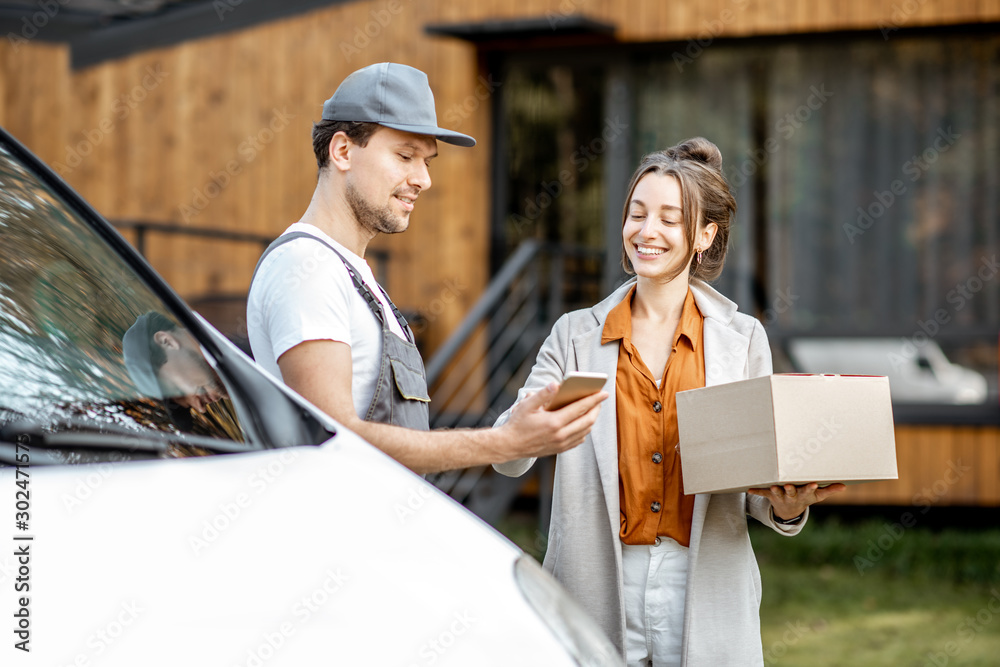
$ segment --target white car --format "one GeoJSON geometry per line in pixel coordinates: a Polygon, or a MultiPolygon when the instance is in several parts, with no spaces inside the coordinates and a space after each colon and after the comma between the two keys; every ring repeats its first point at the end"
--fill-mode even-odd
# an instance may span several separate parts
{"type": "Polygon", "coordinates": [[[0,129],[0,518],[0,614],[5,620],[0,664],[56,667],[125,666],[430,665],[616,665],[622,660],[604,635],[536,562],[448,497],[337,423],[270,376],[189,309],[112,227],[11,137],[0,129]]]}
{"type": "Polygon", "coordinates": [[[988,397],[987,381],[981,373],[950,362],[936,342],[929,339],[918,345],[911,339],[895,338],[799,338],[789,341],[789,354],[796,367],[803,372],[844,374],[883,375],[888,377],[893,401],[900,403],[931,403],[963,405],[984,403],[988,397]]]}

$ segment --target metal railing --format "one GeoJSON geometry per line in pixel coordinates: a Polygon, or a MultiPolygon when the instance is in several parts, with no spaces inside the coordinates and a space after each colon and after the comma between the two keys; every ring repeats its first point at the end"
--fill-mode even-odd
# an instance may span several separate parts
{"type": "MultiPolygon", "coordinates": [[[[519,246],[499,271],[467,316],[427,363],[428,382],[431,387],[431,428],[446,428],[491,426],[514,402],[517,392],[526,380],[542,343],[559,317],[568,310],[594,304],[599,298],[603,251],[528,241],[519,246]]],[[[503,516],[530,476],[512,479],[496,474],[487,466],[441,473],[430,478],[432,482],[488,522],[495,523],[503,516]]],[[[547,473],[551,475],[550,462],[540,462],[541,503],[546,504],[547,473]]]]}
{"type": "MultiPolygon", "coordinates": [[[[261,254],[276,236],[208,227],[193,226],[175,223],[131,220],[113,220],[112,225],[120,231],[134,233],[133,245],[141,255],[148,258],[148,248],[151,235],[182,236],[216,241],[258,244],[261,254]]],[[[247,292],[236,292],[205,291],[200,293],[184,295],[185,301],[247,354],[251,353],[245,330],[246,324],[245,320],[247,292]]],[[[390,254],[386,250],[370,249],[366,253],[366,257],[373,262],[373,271],[379,283],[388,290],[387,271],[390,254]]],[[[161,274],[169,271],[171,266],[153,266],[161,274]]],[[[248,282],[252,274],[253,266],[246,269],[246,278],[248,282]]]]}

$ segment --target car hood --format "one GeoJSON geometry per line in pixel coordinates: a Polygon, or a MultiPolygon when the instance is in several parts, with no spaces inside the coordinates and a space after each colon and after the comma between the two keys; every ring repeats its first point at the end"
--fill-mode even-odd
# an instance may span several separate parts
{"type": "MultiPolygon", "coordinates": [[[[49,665],[307,665],[452,665],[569,664],[568,658],[525,601],[513,579],[519,550],[440,492],[343,428],[323,446],[191,459],[30,469],[30,523],[4,552],[29,549],[27,588],[14,595],[29,598],[31,654],[3,646],[16,664],[49,665]]],[[[17,584],[21,558],[9,555],[0,559],[0,585],[8,592],[17,584]]],[[[0,470],[2,497],[15,498],[15,470],[0,470]]]]}

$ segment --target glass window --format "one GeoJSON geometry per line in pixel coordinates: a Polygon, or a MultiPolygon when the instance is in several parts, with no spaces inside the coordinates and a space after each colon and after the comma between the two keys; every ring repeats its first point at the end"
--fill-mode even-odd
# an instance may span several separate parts
{"type": "Polygon", "coordinates": [[[603,155],[607,149],[607,137],[614,141],[624,131],[602,116],[602,69],[596,66],[537,65],[518,63],[511,66],[504,80],[502,103],[505,115],[507,180],[506,215],[504,231],[505,258],[526,238],[599,249],[603,243],[603,155]]]}
{"type": "Polygon", "coordinates": [[[0,145],[0,240],[4,249],[0,264],[0,428],[55,433],[68,431],[128,435],[157,433],[173,435],[131,448],[92,446],[60,448],[69,462],[205,453],[214,440],[242,442],[246,440],[223,383],[205,358],[196,340],[174,319],[163,303],[71,207],[22,165],[6,148],[0,145]]]}
{"type": "Polygon", "coordinates": [[[601,226],[620,224],[601,215],[610,156],[600,154],[569,191],[545,207],[530,207],[537,197],[549,204],[545,188],[584,141],[599,132],[601,115],[616,104],[608,85],[610,72],[627,71],[630,172],[643,154],[701,135],[717,143],[739,206],[726,267],[714,286],[765,324],[775,352],[775,370],[888,375],[896,403],[997,406],[1000,317],[1000,36],[995,29],[881,37],[878,33],[825,39],[721,40],[687,58],[687,44],[617,48],[595,66],[568,53],[559,65],[550,52],[542,66],[522,54],[511,58],[502,109],[507,183],[500,186],[506,253],[525,236],[601,246],[601,226]]]}
{"type": "Polygon", "coordinates": [[[725,268],[713,285],[745,311],[753,308],[755,213],[755,188],[746,186],[758,168],[751,159],[747,165],[740,157],[753,155],[754,138],[752,109],[758,104],[752,80],[753,59],[745,52],[728,49],[707,49],[694,61],[660,55],[638,61],[635,68],[636,124],[638,128],[636,156],[640,156],[675,145],[688,138],[703,136],[717,145],[723,155],[724,167],[735,188],[737,203],[737,217],[731,228],[730,247],[725,268]]]}

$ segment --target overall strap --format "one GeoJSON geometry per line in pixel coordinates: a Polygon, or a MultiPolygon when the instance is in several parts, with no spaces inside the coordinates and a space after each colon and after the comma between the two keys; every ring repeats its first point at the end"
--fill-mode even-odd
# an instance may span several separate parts
{"type": "MultiPolygon", "coordinates": [[[[251,282],[251,285],[265,257],[272,251],[281,245],[300,238],[312,239],[322,244],[331,250],[341,259],[351,278],[357,292],[364,298],[372,312],[382,325],[386,326],[382,304],[358,275],[350,263],[334,246],[322,239],[309,233],[299,231],[283,235],[274,240],[267,248],[259,259],[255,268],[251,282]]],[[[405,318],[392,301],[383,288],[379,285],[380,290],[388,302],[397,321],[408,338],[412,343],[413,337],[405,318]]]]}

